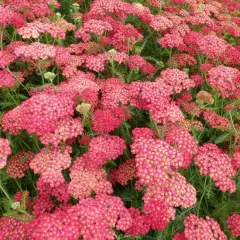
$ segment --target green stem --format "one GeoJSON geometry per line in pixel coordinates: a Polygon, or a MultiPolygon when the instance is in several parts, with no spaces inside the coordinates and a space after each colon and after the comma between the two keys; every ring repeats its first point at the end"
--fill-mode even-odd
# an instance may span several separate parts
{"type": "Polygon", "coordinates": [[[12,200],[8,193],[7,192],[2,185],[0,181],[0,189],[8,199],[11,203],[12,201],[12,200]]]}

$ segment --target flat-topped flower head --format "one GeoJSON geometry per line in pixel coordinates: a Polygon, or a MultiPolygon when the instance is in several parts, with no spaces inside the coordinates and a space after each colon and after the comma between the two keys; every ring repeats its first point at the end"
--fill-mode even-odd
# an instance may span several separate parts
{"type": "Polygon", "coordinates": [[[239,226],[240,219],[240,215],[236,213],[234,213],[230,216],[229,216],[226,223],[227,223],[227,227],[231,230],[231,234],[235,237],[239,237],[240,235],[240,224],[239,226]]]}
{"type": "Polygon", "coordinates": [[[48,150],[45,148],[42,149],[40,153],[36,154],[34,158],[32,159],[30,163],[30,167],[36,174],[40,174],[43,181],[43,182],[48,183],[52,186],[56,186],[59,185],[64,182],[64,179],[62,174],[61,171],[69,167],[71,163],[71,158],[69,153],[71,152],[71,148],[70,147],[66,147],[66,148],[63,152],[60,148],[55,148],[48,150]]]}
{"type": "Polygon", "coordinates": [[[9,159],[7,163],[7,171],[6,171],[11,177],[16,178],[21,178],[25,176],[25,172],[28,168],[29,170],[29,164],[35,155],[35,154],[29,151],[24,151],[18,153],[9,159]]]}
{"type": "Polygon", "coordinates": [[[206,220],[202,218],[198,218],[197,216],[193,214],[189,214],[186,218],[184,222],[185,229],[184,232],[186,239],[194,239],[203,240],[207,239],[220,240],[227,240],[227,238],[223,231],[221,229],[219,224],[213,219],[209,217],[206,217],[206,220]]]}
{"type": "Polygon", "coordinates": [[[194,159],[195,164],[200,168],[200,173],[204,175],[208,175],[212,178],[215,183],[215,184],[220,190],[224,192],[228,191],[232,193],[236,191],[236,184],[234,180],[232,178],[237,175],[237,173],[232,163],[232,159],[220,149],[219,149],[217,145],[209,143],[207,143],[202,146],[198,148],[198,151],[196,156],[194,159]]]}
{"type": "Polygon", "coordinates": [[[109,179],[112,183],[116,183],[116,182],[121,184],[122,185],[127,185],[128,181],[137,177],[136,172],[136,164],[135,159],[129,159],[125,161],[127,162],[122,163],[117,169],[114,169],[110,172],[109,179]]]}
{"type": "Polygon", "coordinates": [[[96,194],[111,194],[113,191],[111,183],[107,181],[107,176],[105,170],[100,167],[88,167],[87,162],[88,155],[86,154],[85,154],[75,160],[73,165],[70,170],[70,176],[71,180],[68,186],[68,193],[74,197],[80,199],[80,200],[87,197],[90,197],[93,191],[96,194]]]}

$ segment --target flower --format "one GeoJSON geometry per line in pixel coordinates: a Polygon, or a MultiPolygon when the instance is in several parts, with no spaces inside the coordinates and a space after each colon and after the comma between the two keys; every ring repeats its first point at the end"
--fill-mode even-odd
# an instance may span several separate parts
{"type": "Polygon", "coordinates": [[[6,171],[11,177],[16,178],[21,178],[25,176],[25,172],[28,168],[29,170],[29,164],[30,162],[33,158],[35,156],[34,153],[33,153],[29,151],[23,151],[18,153],[9,159],[7,163],[7,169],[6,171]]]}
{"type": "Polygon", "coordinates": [[[220,228],[220,225],[213,219],[207,216],[205,221],[203,218],[198,218],[197,216],[193,214],[189,214],[186,218],[184,222],[185,229],[184,232],[186,239],[196,239],[200,240],[211,239],[227,240],[226,236],[220,228]]]}
{"type": "Polygon", "coordinates": [[[176,93],[180,93],[183,90],[188,90],[193,87],[195,86],[195,84],[193,80],[189,78],[187,73],[177,69],[167,69],[163,71],[162,70],[160,78],[156,79],[158,80],[156,81],[163,82],[167,85],[168,85],[171,90],[176,93]]]}
{"type": "Polygon", "coordinates": [[[240,215],[236,213],[234,213],[230,216],[229,216],[226,223],[227,223],[227,227],[231,230],[231,234],[235,237],[239,237],[240,235],[240,228],[239,224],[240,220],[240,215]]]}
{"type": "Polygon", "coordinates": [[[27,227],[27,222],[25,222],[15,219],[11,217],[1,217],[0,220],[0,238],[3,239],[13,239],[20,240],[26,237],[25,230],[26,225],[27,227]]]}
{"type": "Polygon", "coordinates": [[[167,206],[164,202],[157,200],[150,200],[144,204],[144,206],[142,210],[145,215],[145,221],[149,222],[149,224],[153,230],[157,230],[160,231],[164,230],[167,225],[168,225],[169,221],[168,207],[167,206]]]}
{"type": "Polygon", "coordinates": [[[165,141],[157,139],[145,137],[140,137],[135,140],[131,146],[131,150],[134,155],[135,153],[135,158],[137,171],[137,175],[141,184],[146,185],[154,184],[154,182],[158,182],[163,185],[164,185],[168,178],[168,171],[170,171],[172,167],[176,168],[180,168],[184,166],[184,160],[181,153],[180,153],[165,141]]]}
{"type": "Polygon", "coordinates": [[[28,45],[15,47],[14,54],[18,57],[24,57],[25,59],[40,60],[44,59],[53,58],[56,56],[56,50],[55,46],[49,44],[45,44],[37,42],[35,42],[28,45]]]}
{"type": "Polygon", "coordinates": [[[39,174],[40,174],[43,181],[43,182],[48,183],[52,186],[57,186],[64,182],[64,179],[62,174],[61,173],[62,170],[67,168],[69,167],[71,163],[71,159],[70,154],[71,150],[68,146],[63,152],[61,149],[55,148],[48,150],[44,148],[42,149],[40,153],[36,154],[34,158],[31,160],[30,164],[30,168],[33,169],[34,173],[39,174]]]}
{"type": "Polygon", "coordinates": [[[122,185],[127,185],[128,181],[137,177],[136,172],[136,164],[135,159],[129,159],[124,162],[125,163],[120,164],[120,165],[117,169],[113,169],[110,173],[109,178],[112,183],[116,183],[117,182],[121,184],[122,185]]]}
{"type": "Polygon", "coordinates": [[[196,156],[194,159],[195,164],[200,168],[200,173],[204,175],[208,175],[212,178],[215,183],[215,184],[220,190],[224,192],[228,191],[232,193],[236,191],[236,186],[235,181],[231,178],[237,175],[237,173],[235,169],[232,164],[232,159],[214,144],[209,143],[205,143],[204,145],[198,148],[198,151],[196,156]]]}
{"type": "Polygon", "coordinates": [[[108,133],[119,127],[123,121],[125,121],[131,117],[131,115],[127,113],[127,109],[126,109],[123,107],[114,107],[116,108],[108,109],[97,109],[93,114],[92,129],[96,132],[103,133],[108,133]]]}
{"type": "Polygon", "coordinates": [[[2,87],[6,87],[10,88],[14,86],[15,84],[15,80],[12,74],[6,70],[0,70],[0,88],[2,87]]]}
{"type": "Polygon", "coordinates": [[[191,207],[195,205],[197,201],[197,194],[196,190],[191,184],[187,183],[185,177],[180,174],[180,173],[173,171],[168,171],[168,175],[166,178],[164,183],[156,182],[148,186],[147,190],[144,195],[143,199],[145,203],[154,199],[160,200],[167,204],[169,208],[169,213],[171,218],[174,219],[174,216],[175,212],[171,213],[171,211],[174,211],[174,207],[180,207],[187,208],[191,207]]]}
{"type": "Polygon", "coordinates": [[[203,112],[203,116],[205,120],[212,128],[221,129],[231,129],[231,124],[228,118],[218,115],[215,111],[211,110],[204,110],[203,112]]]}
{"type": "Polygon", "coordinates": [[[103,107],[107,109],[112,108],[118,107],[124,105],[126,105],[129,101],[130,99],[129,94],[128,85],[123,83],[119,78],[110,78],[106,80],[105,80],[102,86],[101,85],[101,90],[102,96],[101,103],[103,106],[103,107]]]}
{"type": "Polygon", "coordinates": [[[21,103],[21,105],[5,113],[2,119],[3,128],[17,135],[21,130],[26,130],[30,133],[34,133],[40,135],[53,132],[56,129],[58,120],[62,119],[69,116],[73,115],[74,109],[74,103],[69,95],[65,94],[57,93],[58,94],[50,93],[40,93],[33,96],[21,103]]]}
{"type": "Polygon", "coordinates": [[[22,36],[23,39],[35,38],[39,38],[41,35],[42,34],[49,33],[51,37],[61,39],[65,39],[65,37],[67,29],[65,29],[59,24],[56,23],[58,22],[52,22],[46,18],[42,18],[44,19],[38,19],[32,22],[25,24],[27,25],[20,28],[17,30],[18,34],[22,36]]]}
{"type": "Polygon", "coordinates": [[[203,105],[204,103],[213,104],[214,100],[212,97],[212,96],[209,92],[202,90],[204,91],[199,91],[196,96],[196,101],[198,104],[203,105]]]}
{"type": "Polygon", "coordinates": [[[88,155],[89,159],[88,162],[89,166],[99,166],[104,164],[109,160],[115,160],[118,156],[122,155],[126,147],[125,142],[123,139],[118,136],[114,136],[106,134],[102,135],[100,135],[94,138],[92,138],[89,144],[90,149],[89,150],[88,155]]]}
{"type": "Polygon", "coordinates": [[[105,170],[99,167],[88,167],[87,164],[87,160],[88,156],[89,155],[85,154],[75,160],[73,165],[70,169],[70,176],[71,180],[68,186],[68,193],[76,198],[80,199],[80,200],[87,197],[90,197],[93,192],[98,195],[99,194],[111,194],[113,191],[111,183],[107,181],[106,177],[106,173],[105,170]]]}
{"type": "Polygon", "coordinates": [[[12,152],[11,149],[9,140],[4,138],[0,138],[0,169],[4,168],[5,167],[7,163],[7,159],[9,155],[11,155],[12,152]]]}
{"type": "Polygon", "coordinates": [[[65,117],[67,118],[62,119],[57,122],[56,127],[53,133],[47,133],[40,136],[40,141],[45,145],[51,144],[55,147],[57,147],[61,142],[62,141],[64,142],[69,139],[75,138],[83,133],[83,128],[81,124],[81,119],[79,118],[65,117]]]}
{"type": "Polygon", "coordinates": [[[167,129],[165,139],[166,143],[167,142],[173,146],[175,146],[178,151],[181,152],[184,158],[184,168],[188,168],[190,165],[193,159],[193,157],[197,152],[198,148],[198,144],[197,143],[194,139],[193,137],[188,131],[180,129],[179,127],[172,125],[170,125],[167,129]]]}
{"type": "Polygon", "coordinates": [[[148,233],[150,229],[150,221],[147,221],[147,217],[146,219],[145,215],[141,214],[139,210],[135,208],[132,207],[128,209],[128,210],[131,215],[132,219],[132,223],[130,227],[130,228],[127,229],[125,233],[128,235],[133,235],[131,236],[135,237],[138,235],[144,235],[148,233]]]}
{"type": "Polygon", "coordinates": [[[237,78],[239,74],[240,73],[238,69],[230,67],[222,66],[224,65],[219,65],[219,66],[211,68],[208,72],[208,81],[212,88],[215,89],[219,90],[220,94],[223,98],[229,98],[233,93],[235,91],[239,88],[238,86],[237,78]]]}
{"type": "Polygon", "coordinates": [[[120,198],[115,196],[102,195],[98,195],[94,198],[89,198],[81,200],[77,205],[73,206],[67,210],[68,215],[74,216],[75,220],[79,225],[80,234],[84,240],[91,239],[99,239],[97,238],[113,240],[115,239],[115,233],[113,230],[114,227],[118,230],[125,231],[130,227],[132,223],[132,219],[130,214],[126,208],[125,208],[124,204],[120,198]]]}

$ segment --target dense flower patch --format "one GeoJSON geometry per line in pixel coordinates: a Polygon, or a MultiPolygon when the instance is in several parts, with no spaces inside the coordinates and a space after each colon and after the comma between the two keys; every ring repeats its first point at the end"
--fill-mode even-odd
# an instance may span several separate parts
{"type": "Polygon", "coordinates": [[[149,239],[178,240],[215,240],[237,239],[240,235],[240,177],[239,173],[240,163],[240,3],[236,0],[146,0],[95,0],[91,1],[59,0],[2,0],[0,6],[0,240],[79,240],[149,239]]]}

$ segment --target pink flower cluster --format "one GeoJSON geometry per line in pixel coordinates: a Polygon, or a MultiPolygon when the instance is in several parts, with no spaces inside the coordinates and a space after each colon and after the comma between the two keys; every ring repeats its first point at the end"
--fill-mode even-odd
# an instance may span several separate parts
{"type": "MultiPolygon", "coordinates": [[[[49,21],[49,20],[45,18],[43,19],[39,19],[33,22],[27,23],[27,25],[22,27],[17,30],[18,34],[22,36],[23,39],[34,38],[38,38],[42,35],[40,34],[49,33],[52,38],[65,39],[67,29],[65,29],[56,23],[54,22],[49,21]]],[[[72,25],[72,27],[68,26],[68,27],[70,30],[74,30],[76,26],[72,25]]]]}
{"type": "Polygon", "coordinates": [[[4,168],[5,167],[7,163],[7,159],[10,154],[11,156],[12,151],[10,145],[10,141],[9,143],[8,139],[2,138],[0,138],[0,169],[4,168]]]}
{"type": "Polygon", "coordinates": [[[220,95],[224,98],[229,98],[239,87],[239,82],[237,81],[237,77],[238,77],[240,73],[238,69],[230,67],[226,67],[226,66],[221,65],[210,69],[208,72],[208,81],[212,88],[219,90],[220,95]]]}
{"type": "Polygon", "coordinates": [[[21,130],[26,130],[30,133],[34,133],[40,135],[53,132],[56,129],[58,120],[62,119],[69,116],[73,115],[74,109],[74,103],[69,95],[66,94],[64,95],[60,93],[55,94],[53,93],[42,93],[35,95],[26,100],[19,106],[5,113],[2,119],[2,124],[4,129],[9,131],[12,134],[19,134],[21,130]]]}
{"type": "Polygon", "coordinates": [[[118,78],[110,78],[106,80],[105,81],[101,87],[102,99],[101,103],[103,107],[107,109],[109,108],[113,108],[118,107],[122,105],[126,105],[130,100],[128,85],[124,83],[118,78]]]}
{"type": "Polygon", "coordinates": [[[195,84],[193,80],[189,78],[187,73],[177,69],[167,69],[163,71],[162,71],[160,76],[161,77],[157,79],[157,82],[162,82],[166,84],[170,88],[172,92],[179,93],[184,90],[188,90],[193,87],[195,87],[195,84]]]}
{"type": "Polygon", "coordinates": [[[104,239],[115,240],[115,232],[112,230],[115,229],[125,231],[130,227],[132,223],[132,219],[130,214],[126,208],[120,198],[114,196],[100,195],[93,198],[88,198],[81,201],[77,205],[73,206],[67,210],[68,214],[74,217],[75,221],[79,223],[80,236],[82,236],[84,240],[93,239],[104,239]]]}
{"type": "Polygon", "coordinates": [[[55,8],[61,7],[57,0],[40,0],[36,1],[26,0],[18,1],[20,0],[3,0],[3,3],[9,6],[11,7],[9,8],[16,10],[16,12],[17,12],[24,17],[29,20],[32,20],[38,18],[44,17],[47,15],[52,16],[53,14],[51,10],[51,6],[55,8]]]}
{"type": "Polygon", "coordinates": [[[141,235],[145,235],[150,229],[162,231],[168,225],[169,219],[168,209],[167,205],[162,202],[158,200],[152,200],[147,203],[147,205],[146,203],[142,209],[142,215],[139,210],[134,208],[130,208],[129,211],[132,217],[133,221],[132,225],[128,230],[127,228],[126,234],[131,235],[134,237],[141,234],[141,235]]]}
{"type": "Polygon", "coordinates": [[[116,107],[117,108],[103,110],[101,109],[97,109],[93,114],[92,128],[95,132],[102,133],[108,133],[114,130],[115,129],[119,128],[122,122],[129,119],[132,116],[127,112],[128,110],[127,109],[116,107]]]}
{"type": "Polygon", "coordinates": [[[26,237],[25,230],[27,223],[20,221],[11,217],[1,217],[0,220],[0,239],[13,239],[20,240],[26,237]]]}
{"type": "Polygon", "coordinates": [[[194,187],[186,182],[186,179],[180,174],[175,171],[179,168],[184,167],[184,159],[181,153],[171,146],[165,141],[154,138],[151,131],[144,129],[141,132],[138,128],[133,130],[134,141],[131,147],[132,153],[136,155],[135,158],[137,171],[137,175],[139,178],[139,184],[148,186],[143,198],[145,203],[146,203],[152,199],[157,199],[166,203],[169,208],[169,216],[174,219],[175,213],[174,207],[179,207],[181,206],[185,208],[193,206],[196,202],[196,191],[194,187]]]}
{"type": "Polygon", "coordinates": [[[52,214],[48,214],[50,213],[43,214],[31,221],[26,227],[26,236],[30,239],[34,240],[43,239],[51,239],[55,238],[60,240],[69,239],[77,240],[79,235],[79,231],[78,224],[75,220],[74,218],[69,215],[65,216],[67,215],[63,212],[59,211],[52,214]]]}
{"type": "Polygon", "coordinates": [[[123,163],[116,169],[114,169],[110,172],[109,179],[113,184],[115,183],[119,183],[122,185],[127,185],[128,181],[133,179],[137,177],[136,172],[136,164],[135,159],[128,159],[123,163]]]}
{"type": "Polygon", "coordinates": [[[134,55],[129,57],[128,65],[130,69],[135,69],[139,70],[144,73],[147,74],[155,74],[153,73],[157,70],[156,69],[151,63],[147,62],[144,58],[139,55],[134,55]]]}
{"type": "Polygon", "coordinates": [[[189,214],[186,218],[184,222],[185,229],[183,234],[177,234],[177,236],[175,236],[174,240],[196,239],[201,240],[209,239],[218,240],[227,240],[226,236],[221,229],[219,224],[213,219],[207,216],[205,221],[203,218],[198,218],[197,216],[193,214],[189,214]]]}
{"type": "Polygon", "coordinates": [[[1,4],[0,7],[0,15],[1,17],[0,22],[0,26],[2,27],[6,27],[6,25],[10,24],[17,28],[24,26],[26,24],[22,15],[10,8],[8,8],[1,4]]]}
{"type": "Polygon", "coordinates": [[[200,168],[200,173],[204,175],[208,175],[212,178],[215,183],[215,184],[220,190],[224,192],[228,191],[232,193],[236,191],[236,186],[235,181],[231,178],[237,175],[237,173],[232,163],[232,159],[220,149],[219,149],[217,145],[211,143],[207,143],[200,147],[199,146],[198,152],[195,158],[194,159],[195,164],[200,168]]]}
{"type": "Polygon", "coordinates": [[[12,74],[6,70],[0,70],[0,88],[2,87],[6,87],[10,88],[14,86],[15,84],[15,80],[12,74]]]}
{"type": "Polygon", "coordinates": [[[154,184],[156,181],[160,184],[164,185],[168,178],[168,172],[173,168],[177,169],[184,166],[184,160],[181,154],[175,149],[166,142],[162,140],[152,138],[144,137],[137,137],[139,138],[134,137],[134,142],[131,146],[132,153],[136,155],[135,159],[136,161],[137,175],[142,185],[147,185],[154,184]]]}
{"type": "Polygon", "coordinates": [[[45,60],[49,58],[54,58],[56,54],[56,50],[55,46],[49,44],[45,44],[37,42],[34,42],[29,45],[25,45],[17,47],[14,52],[14,54],[18,57],[22,57],[29,60],[45,60]]]}
{"type": "Polygon", "coordinates": [[[51,144],[55,147],[57,147],[62,141],[64,142],[69,139],[73,139],[82,134],[83,132],[83,128],[81,124],[81,119],[79,118],[75,118],[67,117],[60,120],[56,123],[56,128],[55,128],[53,133],[46,133],[40,136],[40,141],[45,145],[51,144]]]}
{"type": "Polygon", "coordinates": [[[191,55],[182,53],[183,54],[175,54],[168,60],[168,64],[172,67],[177,68],[181,68],[185,66],[193,66],[197,64],[197,63],[196,59],[192,56],[191,55]]]}
{"type": "Polygon", "coordinates": [[[80,97],[83,97],[84,93],[88,93],[90,96],[91,102],[93,102],[97,103],[98,101],[98,93],[100,88],[98,84],[95,81],[95,76],[91,74],[86,74],[82,72],[78,72],[78,74],[68,79],[68,81],[64,81],[57,86],[58,91],[64,94],[70,95],[73,100],[75,100],[80,97]]]}
{"type": "Polygon", "coordinates": [[[104,70],[105,68],[105,64],[107,61],[107,59],[105,55],[103,54],[99,54],[95,55],[92,55],[86,56],[85,62],[85,66],[91,70],[95,71],[96,72],[100,72],[104,70]]]}
{"type": "Polygon", "coordinates": [[[228,46],[227,42],[220,38],[214,35],[206,35],[198,40],[197,42],[200,52],[207,55],[211,58],[218,58],[222,57],[228,46]]]}
{"type": "Polygon", "coordinates": [[[29,151],[24,151],[18,153],[9,159],[7,163],[7,171],[6,171],[11,177],[16,178],[21,178],[25,176],[25,172],[28,168],[29,170],[29,165],[30,161],[34,158],[35,154],[29,151]]]}
{"type": "MultiPolygon", "coordinates": [[[[35,174],[32,189],[8,197],[12,208],[6,213],[13,217],[0,217],[0,239],[13,240],[29,239],[38,240],[46,239],[73,240],[113,240],[124,233],[133,237],[146,234],[151,230],[163,231],[170,222],[186,213],[182,208],[190,208],[191,212],[196,212],[197,193],[202,191],[190,184],[189,172],[196,171],[191,162],[199,168],[201,174],[209,176],[220,191],[234,193],[236,188],[237,171],[240,167],[239,111],[240,79],[239,13],[240,7],[236,0],[169,0],[148,0],[141,3],[118,0],[96,0],[84,2],[80,0],[72,5],[65,2],[59,13],[55,10],[61,5],[55,0],[2,0],[0,6],[0,89],[3,108],[1,120],[0,157],[0,169],[6,167],[6,173],[21,182],[25,188],[25,173],[35,174]],[[218,145],[206,142],[210,134],[213,143],[220,134],[223,129],[226,141],[218,145]],[[123,199],[129,188],[137,199],[123,199]],[[225,114],[228,110],[231,114],[231,123],[225,114]],[[213,111],[213,104],[222,108],[213,111]],[[24,41],[13,41],[20,37],[24,41]],[[30,140],[29,147],[24,142],[30,140]],[[31,146],[33,152],[27,151],[31,146]]],[[[205,219],[191,214],[186,217],[184,233],[177,233],[173,240],[227,240],[216,221],[209,217],[205,219]]],[[[235,213],[227,219],[227,225],[235,237],[239,236],[239,214],[235,213]]],[[[199,201],[204,204],[207,198],[204,194],[199,201]]],[[[209,208],[209,216],[213,214],[213,208],[209,208]]],[[[215,190],[210,193],[218,197],[215,190]]],[[[201,215],[206,213],[203,208],[201,215]]]]}
{"type": "MultiPolygon", "coordinates": [[[[44,213],[39,216],[30,222],[23,225],[17,219],[15,225],[19,227],[22,231],[21,237],[24,236],[30,239],[47,239],[56,237],[61,240],[68,239],[76,240],[83,236],[83,240],[94,239],[104,239],[115,240],[113,228],[120,230],[125,231],[132,225],[132,219],[130,214],[124,205],[120,198],[114,196],[100,195],[93,198],[82,199],[76,206],[66,206],[62,209],[58,209],[52,213],[44,213]]],[[[8,236],[6,231],[6,234],[4,230],[4,236],[8,236]]],[[[6,221],[4,217],[0,221],[6,221]]]]}
{"type": "Polygon", "coordinates": [[[221,129],[231,129],[231,124],[228,118],[218,115],[215,111],[211,110],[204,110],[203,112],[203,116],[205,120],[212,128],[221,129]]]}
{"type": "Polygon", "coordinates": [[[179,173],[174,171],[172,171],[168,173],[168,177],[165,181],[164,183],[154,183],[148,186],[148,188],[143,198],[145,203],[146,203],[152,199],[157,199],[162,201],[166,203],[169,208],[169,213],[172,219],[176,218],[175,217],[175,212],[174,207],[180,207],[187,208],[191,207],[195,205],[197,201],[196,194],[196,189],[190,184],[186,182],[186,178],[179,173]]]}
{"type": "Polygon", "coordinates": [[[70,147],[66,147],[64,151],[58,148],[54,149],[47,150],[46,148],[43,148],[40,153],[36,154],[34,158],[31,160],[30,164],[30,168],[33,169],[34,173],[39,174],[42,180],[43,178],[43,182],[49,183],[51,187],[56,186],[57,186],[64,182],[64,178],[61,172],[62,170],[67,168],[70,166],[71,162],[71,158],[69,152],[70,154],[71,150],[70,147]]]}
{"type": "Polygon", "coordinates": [[[123,154],[123,152],[126,148],[125,141],[121,138],[118,136],[113,136],[106,134],[104,134],[91,139],[89,146],[90,148],[88,153],[87,151],[87,160],[88,166],[93,167],[104,165],[107,161],[108,160],[113,160],[123,154]]]}
{"type": "Polygon", "coordinates": [[[106,176],[107,178],[105,170],[97,166],[95,167],[88,167],[88,163],[89,161],[88,156],[89,155],[85,154],[75,160],[73,165],[70,169],[70,176],[71,180],[68,186],[68,193],[76,198],[80,199],[80,200],[87,197],[90,197],[93,191],[96,195],[100,194],[111,194],[113,191],[111,183],[107,181],[106,176]]]}
{"type": "Polygon", "coordinates": [[[198,145],[196,141],[195,141],[193,137],[189,132],[178,127],[173,125],[170,125],[167,130],[166,133],[165,139],[166,141],[167,142],[173,146],[175,146],[179,152],[181,152],[184,158],[184,168],[188,168],[190,165],[193,159],[193,156],[197,153],[198,149],[198,145]]]}
{"type": "Polygon", "coordinates": [[[235,237],[239,237],[240,235],[240,224],[239,226],[240,219],[240,215],[236,213],[233,213],[232,215],[228,217],[227,222],[227,227],[231,230],[231,234],[235,237]]]}
{"type": "Polygon", "coordinates": [[[10,52],[12,51],[7,50],[3,50],[1,51],[0,52],[0,68],[4,68],[16,59],[15,55],[10,52]]]}
{"type": "Polygon", "coordinates": [[[233,156],[233,166],[238,169],[239,167],[240,169],[240,151],[236,151],[233,156]]]}
{"type": "Polygon", "coordinates": [[[85,22],[84,22],[83,26],[77,30],[75,34],[77,38],[82,38],[83,42],[88,42],[91,38],[91,36],[87,33],[94,33],[98,35],[104,35],[102,34],[106,31],[112,31],[113,29],[112,25],[109,22],[101,20],[100,20],[91,19],[85,22]]]}

